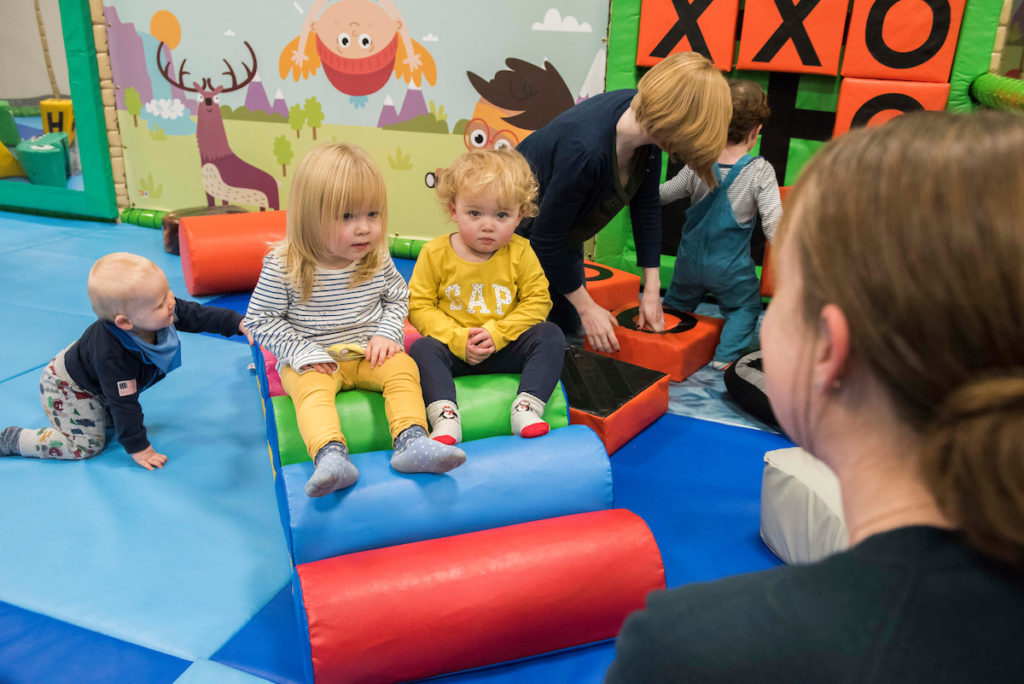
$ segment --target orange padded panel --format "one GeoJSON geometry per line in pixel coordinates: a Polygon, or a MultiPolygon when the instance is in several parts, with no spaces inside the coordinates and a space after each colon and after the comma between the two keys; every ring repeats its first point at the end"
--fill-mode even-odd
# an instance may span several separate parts
{"type": "Polygon", "coordinates": [[[641,278],[635,274],[588,261],[584,261],[585,284],[588,293],[596,303],[605,309],[610,310],[629,304],[635,304],[639,301],[641,278]]]}
{"type": "Polygon", "coordinates": [[[183,217],[179,223],[179,243],[183,273],[187,289],[193,296],[245,291],[253,289],[258,281],[263,259],[269,248],[269,244],[284,239],[286,230],[286,210],[232,214],[183,217]]]}
{"type": "Polygon", "coordinates": [[[916,110],[944,110],[950,90],[949,83],[912,82],[866,79],[844,78],[840,87],[833,138],[852,128],[863,126],[878,126],[899,115],[916,110]]]}
{"type": "Polygon", "coordinates": [[[760,284],[760,295],[763,297],[770,297],[773,295],[774,281],[774,270],[771,244],[766,242],[764,252],[760,284]]]}
{"type": "Polygon", "coordinates": [[[948,82],[966,0],[854,0],[842,71],[842,76],[912,81],[948,82]]]}
{"type": "Polygon", "coordinates": [[[309,630],[313,671],[317,682],[396,682],[432,676],[530,656],[614,637],[629,613],[643,607],[646,594],[665,585],[661,556],[650,530],[640,518],[629,511],[614,509],[547,519],[483,531],[349,554],[296,566],[309,630]]]}
{"type": "MultiPolygon", "coordinates": [[[[769,297],[773,296],[774,279],[774,269],[771,242],[766,242],[763,256],[760,286],[760,295],[763,297],[769,297]]],[[[791,186],[784,186],[779,188],[781,201],[785,204],[786,198],[789,192],[791,186]]]]}
{"type": "Polygon", "coordinates": [[[838,71],[848,0],[747,0],[745,4],[737,65],[738,69],[836,75],[838,71]]]}
{"type": "Polygon", "coordinates": [[[642,0],[636,62],[640,66],[652,66],[671,53],[692,51],[700,53],[712,60],[716,67],[723,71],[731,71],[735,42],[739,0],[694,0],[690,2],[674,2],[670,0],[642,0]]]}
{"type": "MultiPolygon", "coordinates": [[[[656,333],[635,329],[635,322],[638,306],[624,306],[611,312],[620,320],[620,326],[614,329],[620,346],[620,352],[603,354],[616,359],[668,374],[671,381],[678,383],[712,360],[724,323],[722,319],[665,309],[665,333],[656,333]]],[[[585,348],[590,351],[594,351],[587,340],[585,348]]]]}

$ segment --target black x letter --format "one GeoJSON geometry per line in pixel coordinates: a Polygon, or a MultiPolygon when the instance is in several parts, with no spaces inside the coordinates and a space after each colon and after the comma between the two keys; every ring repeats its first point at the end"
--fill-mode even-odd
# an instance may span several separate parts
{"type": "Polygon", "coordinates": [[[803,0],[797,5],[793,4],[793,0],[774,0],[783,21],[776,31],[753,58],[754,62],[769,62],[790,39],[794,46],[802,63],[806,66],[821,66],[821,62],[817,55],[803,22],[821,0],[803,0]]]}
{"type": "Polygon", "coordinates": [[[712,0],[694,0],[692,4],[686,0],[672,0],[678,19],[652,51],[649,56],[661,58],[668,56],[670,52],[684,37],[688,38],[691,50],[699,53],[710,59],[711,55],[697,21],[700,16],[709,6],[712,0]]]}

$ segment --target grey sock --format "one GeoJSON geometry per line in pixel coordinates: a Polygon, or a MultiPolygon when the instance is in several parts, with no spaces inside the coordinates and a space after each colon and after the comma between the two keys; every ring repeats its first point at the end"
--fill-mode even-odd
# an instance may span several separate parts
{"type": "Polygon", "coordinates": [[[17,426],[9,426],[0,431],[0,456],[15,456],[20,455],[19,440],[22,428],[17,426]]]}
{"type": "Polygon", "coordinates": [[[390,464],[397,472],[410,473],[422,472],[439,474],[452,470],[465,462],[466,458],[465,452],[457,447],[430,439],[422,426],[414,425],[406,429],[395,438],[393,455],[390,464]]]}
{"type": "Polygon", "coordinates": [[[315,459],[316,466],[313,474],[305,485],[305,494],[310,497],[321,497],[335,491],[349,487],[357,481],[359,474],[358,470],[348,457],[348,451],[346,446],[339,442],[330,442],[317,452],[315,459]]]}

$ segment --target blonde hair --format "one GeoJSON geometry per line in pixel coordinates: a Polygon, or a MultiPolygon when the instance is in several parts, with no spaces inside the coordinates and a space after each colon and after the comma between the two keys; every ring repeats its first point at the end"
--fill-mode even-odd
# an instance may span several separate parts
{"type": "Polygon", "coordinates": [[[836,303],[849,320],[851,352],[888,389],[902,421],[922,436],[921,473],[943,512],[957,523],[968,543],[989,556],[1024,568],[1024,233],[1024,118],[995,112],[964,115],[926,112],[904,115],[879,128],[853,130],[828,145],[811,160],[792,191],[780,234],[783,240],[793,240],[803,277],[803,316],[815,323],[824,303],[836,303]]]}
{"type": "Polygon", "coordinates": [[[166,275],[154,262],[142,256],[125,252],[115,252],[99,258],[90,269],[87,282],[87,294],[92,308],[100,319],[111,322],[119,315],[126,315],[142,300],[152,295],[151,281],[156,275],[166,284],[166,275]]]}
{"type": "Polygon", "coordinates": [[[457,196],[492,194],[500,205],[517,208],[523,211],[524,217],[535,217],[539,211],[536,201],[538,194],[538,183],[525,156],[513,149],[480,149],[464,153],[440,174],[436,190],[439,199],[445,209],[454,202],[457,196]]]}
{"type": "Polygon", "coordinates": [[[286,238],[274,247],[284,258],[287,278],[300,292],[301,302],[307,302],[312,293],[313,280],[316,264],[329,263],[334,257],[327,245],[328,229],[345,214],[367,210],[379,212],[382,227],[380,243],[359,261],[350,286],[360,285],[379,271],[385,260],[385,236],[387,229],[387,204],[385,184],[380,171],[368,154],[358,146],[340,143],[322,145],[312,149],[300,162],[291,185],[287,218],[286,238]]]}
{"type": "Polygon", "coordinates": [[[686,163],[711,188],[717,184],[711,169],[726,145],[727,133],[732,112],[732,105],[728,82],[711,61],[699,53],[685,52],[670,55],[647,71],[638,83],[638,94],[632,99],[631,107],[642,130],[655,139],[657,145],[672,157],[686,163]]]}

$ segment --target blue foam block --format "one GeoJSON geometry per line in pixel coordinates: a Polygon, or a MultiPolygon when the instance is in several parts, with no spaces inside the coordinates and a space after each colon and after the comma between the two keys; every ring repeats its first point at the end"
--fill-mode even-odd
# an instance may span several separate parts
{"type": "Polygon", "coordinates": [[[153,684],[174,682],[190,666],[191,662],[114,638],[5,603],[0,602],[0,681],[5,684],[66,683],[81,684],[115,682],[145,682],[153,684]]]}
{"type": "Polygon", "coordinates": [[[295,463],[281,468],[295,563],[300,564],[364,550],[453,535],[558,516],[610,508],[612,504],[611,468],[602,442],[589,427],[569,426],[552,431],[543,437],[528,440],[515,436],[494,437],[461,444],[468,456],[466,464],[444,475],[402,474],[389,468],[390,451],[369,452],[352,456],[361,476],[354,487],[318,499],[305,496],[304,487],[313,470],[312,462],[295,463]]]}

